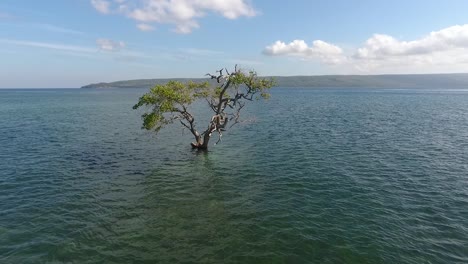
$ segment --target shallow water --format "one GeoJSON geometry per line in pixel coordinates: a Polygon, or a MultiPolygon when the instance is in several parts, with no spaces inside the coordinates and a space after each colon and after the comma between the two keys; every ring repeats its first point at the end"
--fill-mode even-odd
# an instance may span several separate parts
{"type": "Polygon", "coordinates": [[[0,90],[0,263],[27,263],[62,262],[85,263],[179,262],[224,263],[468,263],[468,90],[300,89],[274,88],[270,101],[251,104],[244,115],[248,121],[225,133],[222,142],[205,154],[192,151],[189,145],[192,138],[178,127],[170,127],[157,136],[141,130],[139,113],[130,109],[144,90],[0,90]]]}

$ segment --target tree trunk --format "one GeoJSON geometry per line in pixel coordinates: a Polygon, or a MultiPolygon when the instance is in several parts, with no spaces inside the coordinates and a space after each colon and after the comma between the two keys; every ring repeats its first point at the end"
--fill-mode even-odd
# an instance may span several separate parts
{"type": "Polygon", "coordinates": [[[203,139],[202,136],[197,132],[195,135],[196,142],[192,142],[191,144],[192,148],[196,148],[200,150],[207,150],[211,136],[212,133],[214,129],[214,125],[212,123],[209,128],[204,132],[203,139]]]}
{"type": "Polygon", "coordinates": [[[201,145],[201,149],[206,149],[204,150],[208,149],[208,147],[209,141],[211,137],[211,133],[205,133],[203,141],[203,144],[201,145]]]}
{"type": "Polygon", "coordinates": [[[201,150],[206,150],[208,149],[209,141],[211,137],[210,133],[206,133],[203,138],[203,140],[201,136],[198,137],[196,142],[192,142],[191,144],[192,148],[195,148],[201,150]]]}
{"type": "Polygon", "coordinates": [[[199,148],[199,146],[201,146],[203,142],[202,143],[202,138],[201,136],[196,130],[192,129],[192,132],[195,138],[195,142],[191,142],[192,149],[193,148],[199,148]]]}

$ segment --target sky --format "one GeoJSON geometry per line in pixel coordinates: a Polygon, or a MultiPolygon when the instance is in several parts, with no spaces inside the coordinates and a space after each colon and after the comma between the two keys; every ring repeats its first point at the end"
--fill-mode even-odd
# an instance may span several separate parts
{"type": "Polygon", "coordinates": [[[265,0],[28,0],[0,0],[0,88],[74,88],[92,83],[136,79],[184,77],[197,78],[223,67],[230,69],[237,65],[245,69],[255,69],[260,75],[277,76],[346,74],[468,73],[468,0],[398,0],[386,1],[364,0],[291,0],[285,1],[265,0]]]}

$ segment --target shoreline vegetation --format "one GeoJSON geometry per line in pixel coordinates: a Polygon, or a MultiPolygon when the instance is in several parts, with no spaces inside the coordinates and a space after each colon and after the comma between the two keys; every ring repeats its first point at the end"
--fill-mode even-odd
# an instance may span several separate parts
{"type": "MultiPolygon", "coordinates": [[[[452,89],[457,88],[468,88],[468,73],[452,73],[450,74],[400,74],[378,75],[331,75],[309,76],[265,76],[266,78],[273,77],[279,87],[283,87],[338,88],[426,88],[448,88],[452,89]]],[[[162,78],[158,79],[143,79],[96,83],[83,86],[80,88],[150,88],[158,84],[164,84],[172,80],[183,82],[191,80],[196,82],[206,81],[208,78],[162,78]]]]}

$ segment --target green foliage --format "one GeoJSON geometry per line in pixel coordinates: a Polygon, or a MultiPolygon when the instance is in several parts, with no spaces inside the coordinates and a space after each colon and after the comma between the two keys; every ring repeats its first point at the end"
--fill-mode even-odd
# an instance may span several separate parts
{"type": "Polygon", "coordinates": [[[160,122],[164,119],[163,115],[153,112],[151,113],[145,113],[142,115],[143,121],[143,125],[142,127],[148,130],[155,128],[156,131],[159,131],[162,127],[162,123],[160,122]]]}
{"type": "MultiPolygon", "coordinates": [[[[268,99],[269,97],[267,90],[274,85],[273,79],[259,78],[253,70],[247,73],[237,70],[235,72],[225,75],[221,75],[214,80],[219,80],[216,85],[211,85],[207,82],[197,83],[191,81],[184,83],[177,81],[170,81],[165,84],[159,84],[149,90],[149,92],[141,96],[138,102],[133,106],[133,110],[142,107],[146,107],[149,111],[142,115],[143,122],[142,127],[144,129],[158,131],[166,125],[178,120],[195,135],[200,135],[194,128],[194,117],[188,112],[188,108],[196,99],[205,98],[215,115],[220,114],[226,115],[227,110],[226,105],[230,106],[229,110],[238,112],[242,109],[243,104],[237,105],[238,101],[257,99],[268,99]]],[[[207,132],[211,134],[211,130],[207,132]]]]}
{"type": "Polygon", "coordinates": [[[246,74],[240,71],[231,79],[232,84],[237,88],[240,86],[245,86],[248,90],[249,93],[253,94],[257,94],[258,99],[262,98],[267,99],[271,96],[267,92],[267,90],[274,86],[275,86],[275,82],[273,78],[264,78],[258,77],[256,71],[250,71],[246,74]]]}
{"type": "Polygon", "coordinates": [[[156,107],[162,112],[171,112],[177,106],[188,105],[192,103],[194,99],[202,95],[204,91],[208,86],[208,82],[200,83],[195,83],[191,81],[185,84],[177,81],[170,81],[163,85],[156,85],[155,87],[151,88],[149,92],[140,97],[139,102],[133,106],[133,109],[136,109],[142,106],[148,106],[148,105],[156,107]]]}
{"type": "Polygon", "coordinates": [[[133,110],[143,106],[151,107],[151,112],[142,114],[143,123],[142,128],[149,130],[154,129],[156,132],[166,125],[171,123],[177,118],[170,113],[180,113],[197,98],[203,95],[208,86],[208,82],[200,83],[195,83],[190,81],[185,84],[177,81],[169,81],[168,83],[151,88],[149,92],[140,97],[138,103],[133,106],[133,110]]]}

